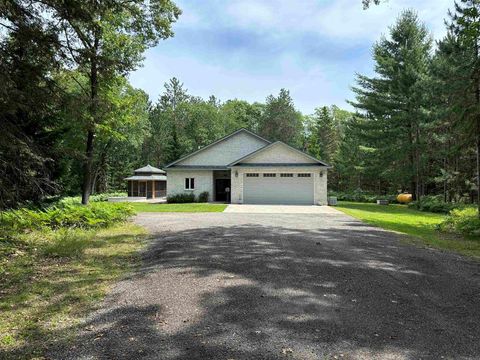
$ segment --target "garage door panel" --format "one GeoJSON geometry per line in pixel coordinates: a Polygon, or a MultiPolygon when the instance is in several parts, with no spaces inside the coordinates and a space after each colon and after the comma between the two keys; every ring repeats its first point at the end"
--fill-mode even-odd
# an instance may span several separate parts
{"type": "Polygon", "coordinates": [[[309,177],[299,177],[295,173],[293,177],[282,177],[278,174],[274,177],[265,177],[261,174],[257,177],[248,177],[244,174],[244,203],[251,204],[314,204],[313,176],[309,177]]]}

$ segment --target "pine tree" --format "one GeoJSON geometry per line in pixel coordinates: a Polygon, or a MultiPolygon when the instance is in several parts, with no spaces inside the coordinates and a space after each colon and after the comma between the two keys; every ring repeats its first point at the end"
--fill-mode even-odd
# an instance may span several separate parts
{"type": "Polygon", "coordinates": [[[338,134],[335,120],[331,111],[328,107],[325,106],[320,108],[315,109],[314,115],[310,117],[309,135],[307,141],[307,151],[313,156],[323,160],[329,163],[331,163],[337,149],[338,143],[338,134]]]}
{"type": "Polygon", "coordinates": [[[454,69],[451,81],[452,90],[451,95],[451,106],[455,109],[456,115],[456,125],[464,129],[465,139],[470,141],[475,144],[476,154],[476,164],[477,202],[480,216],[480,47],[480,0],[461,0],[455,3],[454,11],[449,12],[450,19],[450,23],[447,24],[452,36],[456,38],[457,43],[455,54],[451,59],[451,65],[454,69]]]}
{"type": "Polygon", "coordinates": [[[423,137],[424,126],[428,119],[428,98],[426,89],[429,77],[430,55],[432,40],[426,28],[419,20],[415,12],[409,10],[402,13],[396,24],[390,29],[390,37],[381,39],[374,47],[374,59],[376,63],[375,69],[377,76],[372,78],[361,75],[357,75],[357,87],[352,89],[356,94],[356,101],[351,104],[364,114],[367,121],[362,125],[368,137],[368,141],[372,143],[379,162],[383,164],[383,173],[396,185],[402,188],[408,188],[417,199],[422,193],[422,173],[425,160],[422,155],[424,146],[423,137]]]}
{"type": "Polygon", "coordinates": [[[302,115],[295,109],[292,98],[290,96],[289,91],[285,89],[281,89],[277,98],[272,95],[266,98],[266,104],[262,115],[259,122],[259,133],[266,138],[273,141],[279,140],[294,146],[300,145],[302,129],[302,115]]]}

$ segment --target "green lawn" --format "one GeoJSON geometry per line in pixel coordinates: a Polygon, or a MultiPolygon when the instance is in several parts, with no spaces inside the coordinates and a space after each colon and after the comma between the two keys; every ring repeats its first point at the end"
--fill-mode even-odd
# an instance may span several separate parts
{"type": "Polygon", "coordinates": [[[130,203],[137,212],[223,212],[227,206],[226,204],[220,204],[198,203],[170,204],[162,204],[140,203],[130,203]]]}
{"type": "Polygon", "coordinates": [[[413,238],[419,239],[426,245],[441,249],[456,251],[462,254],[480,258],[480,239],[464,238],[458,236],[448,235],[435,230],[435,225],[441,222],[445,215],[441,214],[422,212],[409,208],[404,205],[397,205],[393,204],[386,206],[382,206],[375,204],[367,203],[339,202],[337,209],[345,213],[370,224],[386,229],[409,235],[413,238]]]}
{"type": "Polygon", "coordinates": [[[145,243],[146,233],[144,229],[131,223],[127,223],[96,231],[76,229],[49,231],[35,231],[19,235],[11,241],[0,241],[0,359],[44,359],[45,351],[55,343],[68,342],[74,337],[81,323],[81,319],[100,304],[111,285],[139,263],[138,251],[145,243]]]}

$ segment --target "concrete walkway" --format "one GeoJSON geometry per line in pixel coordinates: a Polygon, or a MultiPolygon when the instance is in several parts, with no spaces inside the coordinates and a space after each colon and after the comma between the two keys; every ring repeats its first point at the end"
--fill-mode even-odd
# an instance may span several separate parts
{"type": "Polygon", "coordinates": [[[230,204],[225,210],[224,212],[231,213],[247,213],[251,214],[256,213],[272,214],[276,213],[281,214],[339,214],[339,211],[331,207],[325,206],[303,205],[272,205],[230,204]]]}

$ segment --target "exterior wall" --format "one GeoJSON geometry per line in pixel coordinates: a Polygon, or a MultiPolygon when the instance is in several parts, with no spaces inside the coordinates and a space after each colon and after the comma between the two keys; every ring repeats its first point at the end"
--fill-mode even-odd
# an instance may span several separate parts
{"type": "Polygon", "coordinates": [[[262,173],[273,172],[278,173],[282,172],[303,173],[313,173],[314,181],[314,196],[315,204],[320,205],[328,205],[327,196],[327,169],[322,167],[233,167],[231,170],[231,202],[239,204],[243,203],[243,179],[245,173],[262,173]],[[320,176],[320,171],[324,172],[321,178],[320,176]],[[234,175],[238,172],[238,176],[234,175]]]}
{"type": "Polygon", "coordinates": [[[213,197],[213,183],[213,171],[209,170],[187,170],[171,169],[167,169],[167,197],[174,194],[183,193],[194,193],[197,198],[199,194],[205,191],[209,192],[209,201],[212,201],[213,197]],[[195,178],[195,190],[185,190],[185,178],[195,178]]]}
{"type": "Polygon", "coordinates": [[[294,150],[283,144],[279,143],[274,145],[263,151],[262,151],[243,161],[240,163],[316,163],[316,161],[305,155],[299,152],[294,150]]]}
{"type": "Polygon", "coordinates": [[[267,145],[267,142],[246,132],[240,132],[235,135],[220,142],[176,164],[177,165],[225,166],[267,145]]]}

